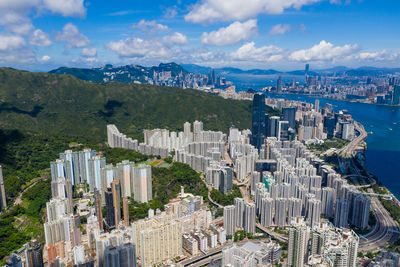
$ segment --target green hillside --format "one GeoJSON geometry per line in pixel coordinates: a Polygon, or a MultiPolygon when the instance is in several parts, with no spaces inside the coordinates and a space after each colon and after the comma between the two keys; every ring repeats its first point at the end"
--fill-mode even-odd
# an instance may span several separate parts
{"type": "Polygon", "coordinates": [[[0,70],[0,129],[17,129],[23,131],[40,132],[55,135],[60,134],[64,135],[85,136],[97,141],[105,141],[106,133],[106,124],[113,123],[123,132],[136,138],[142,138],[142,130],[146,128],[167,128],[173,130],[182,129],[184,121],[203,120],[206,129],[227,131],[229,127],[233,124],[241,128],[249,128],[251,121],[251,102],[245,101],[225,100],[219,97],[194,90],[146,85],[119,83],[111,83],[105,84],[86,82],[69,75],[60,75],[45,73],[34,73],[4,68],[0,70]]]}

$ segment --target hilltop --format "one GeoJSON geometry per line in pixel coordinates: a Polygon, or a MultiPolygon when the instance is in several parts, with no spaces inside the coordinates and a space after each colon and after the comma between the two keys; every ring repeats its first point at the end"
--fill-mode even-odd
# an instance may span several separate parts
{"type": "Polygon", "coordinates": [[[21,131],[38,132],[56,135],[87,136],[99,141],[105,140],[106,134],[106,124],[114,122],[123,132],[136,138],[142,138],[142,129],[165,128],[173,130],[181,130],[185,121],[203,120],[206,129],[226,131],[232,124],[242,128],[249,128],[251,123],[251,101],[227,100],[215,95],[204,93],[196,90],[127,83],[95,83],[84,81],[70,75],[59,75],[47,73],[35,73],[5,68],[0,68],[0,125],[2,129],[16,129],[21,131]]]}
{"type": "Polygon", "coordinates": [[[153,78],[154,72],[171,72],[171,77],[173,78],[178,76],[181,74],[186,74],[187,72],[183,67],[173,62],[169,63],[161,63],[157,66],[147,67],[137,65],[115,66],[108,64],[100,68],[84,69],[86,68],[75,68],[61,67],[51,71],[48,73],[63,74],[69,74],[83,80],[95,82],[107,82],[111,81],[128,83],[133,82],[147,83],[149,78],[153,78]]]}

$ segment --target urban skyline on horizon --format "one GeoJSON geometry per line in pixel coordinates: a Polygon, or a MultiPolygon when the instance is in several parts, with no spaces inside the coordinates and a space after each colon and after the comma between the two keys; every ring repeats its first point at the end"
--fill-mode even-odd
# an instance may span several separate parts
{"type": "Polygon", "coordinates": [[[119,65],[134,64],[147,66],[165,62],[189,63],[213,67],[238,67],[244,69],[254,68],[287,70],[302,69],[305,63],[309,63],[317,69],[339,66],[356,67],[365,66],[388,67],[398,67],[400,56],[398,49],[399,42],[396,38],[396,32],[400,25],[396,17],[400,4],[396,1],[387,1],[383,4],[370,0],[359,1],[323,0],[292,0],[284,2],[267,0],[253,0],[243,7],[239,1],[231,1],[229,5],[213,0],[198,0],[149,3],[141,0],[128,4],[116,1],[111,8],[105,1],[90,2],[83,0],[51,1],[47,0],[19,0],[17,1],[3,1],[0,5],[0,13],[4,19],[0,24],[0,66],[14,67],[22,69],[47,71],[61,66],[78,67],[92,67],[107,64],[119,65]]]}

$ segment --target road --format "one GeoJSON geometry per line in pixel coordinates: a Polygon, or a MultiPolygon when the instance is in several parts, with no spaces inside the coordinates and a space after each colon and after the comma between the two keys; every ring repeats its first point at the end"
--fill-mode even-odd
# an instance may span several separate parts
{"type": "Polygon", "coordinates": [[[35,181],[24,188],[23,189],[15,199],[13,205],[11,207],[15,206],[21,203],[22,201],[22,197],[25,192],[29,189],[35,185],[39,182],[45,180],[49,178],[49,176],[44,176],[39,179],[35,180],[35,181]]]}
{"type": "MultiPolygon", "coordinates": [[[[397,222],[391,217],[390,213],[386,210],[381,202],[378,197],[374,196],[370,196],[371,202],[370,208],[374,214],[376,220],[376,224],[372,230],[368,233],[360,238],[359,246],[359,250],[364,252],[373,251],[377,249],[386,247],[390,243],[398,238],[398,234],[391,231],[399,231],[399,227],[397,222]]],[[[360,170],[356,167],[352,169],[355,171],[356,175],[371,181],[375,180],[369,177],[365,177],[360,174],[360,170]]],[[[372,188],[367,188],[368,193],[373,194],[374,192],[372,188]]]]}
{"type": "Polygon", "coordinates": [[[353,152],[357,149],[356,148],[360,146],[362,142],[364,142],[368,135],[364,128],[362,124],[361,124],[356,121],[354,121],[355,130],[360,133],[359,134],[356,138],[355,137],[352,141],[342,148],[336,151],[337,153],[338,154],[346,158],[351,157],[353,156],[353,152]]]}
{"type": "MultiPolygon", "coordinates": [[[[375,249],[386,247],[392,240],[398,237],[398,234],[392,232],[392,230],[399,231],[400,229],[396,221],[395,222],[389,213],[384,207],[377,197],[371,197],[371,208],[376,218],[376,224],[372,231],[360,238],[359,249],[361,251],[367,252],[377,250],[375,249]]],[[[373,189],[368,189],[369,193],[373,193],[373,189]]]]}

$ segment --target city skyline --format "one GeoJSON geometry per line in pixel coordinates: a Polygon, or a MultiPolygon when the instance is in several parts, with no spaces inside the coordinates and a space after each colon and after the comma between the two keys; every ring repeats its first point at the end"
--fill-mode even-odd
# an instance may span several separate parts
{"type": "Polygon", "coordinates": [[[227,6],[213,0],[174,1],[170,2],[159,1],[152,3],[139,0],[128,4],[117,1],[111,6],[104,1],[89,2],[84,0],[51,1],[47,0],[20,0],[16,1],[5,1],[0,4],[0,13],[4,19],[1,23],[0,32],[0,65],[24,69],[48,71],[59,66],[90,67],[100,66],[108,63],[116,65],[139,64],[147,66],[165,62],[191,63],[214,67],[232,66],[247,69],[254,68],[287,70],[292,69],[302,69],[305,63],[310,63],[315,69],[343,65],[350,67],[370,66],[385,67],[398,67],[397,63],[400,57],[396,32],[400,25],[396,17],[396,11],[400,6],[397,1],[386,1],[382,4],[372,0],[356,1],[291,0],[284,3],[278,1],[262,0],[251,1],[244,7],[240,5],[240,1],[234,1],[227,6]]]}

